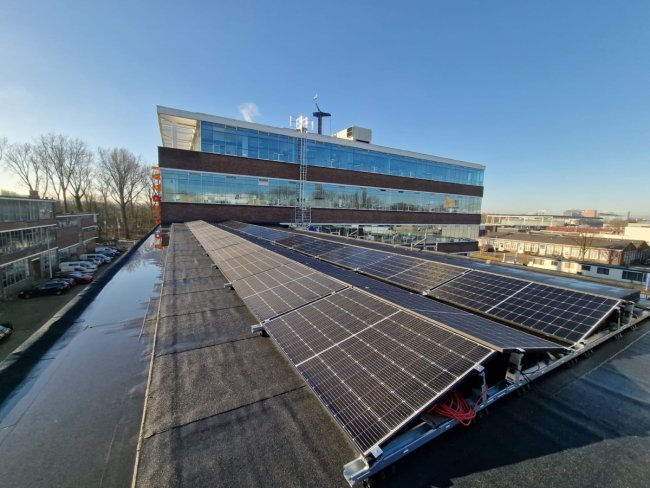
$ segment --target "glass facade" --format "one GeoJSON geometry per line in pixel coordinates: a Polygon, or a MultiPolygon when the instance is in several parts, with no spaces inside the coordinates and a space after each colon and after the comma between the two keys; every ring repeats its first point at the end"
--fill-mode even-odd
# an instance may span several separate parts
{"type": "Polygon", "coordinates": [[[55,232],[53,227],[45,226],[43,227],[38,227],[0,232],[0,255],[7,255],[21,251],[42,246],[46,246],[55,247],[55,232]]]}
{"type": "Polygon", "coordinates": [[[23,259],[0,267],[0,273],[2,281],[2,287],[6,288],[21,282],[29,276],[28,259],[23,259]]]}
{"type": "MultiPolygon", "coordinates": [[[[245,205],[280,206],[295,206],[298,198],[298,182],[293,180],[240,176],[180,170],[162,169],[163,202],[245,205]]],[[[354,209],[392,211],[452,213],[475,214],[480,213],[481,198],[472,196],[353,186],[324,183],[306,182],[305,193],[312,208],[354,209]]]]}
{"type": "Polygon", "coordinates": [[[393,244],[406,245],[417,243],[422,244],[422,240],[426,239],[427,246],[437,243],[449,243],[473,241],[478,240],[479,229],[477,225],[461,224],[434,224],[412,225],[352,225],[339,224],[335,225],[322,225],[314,226],[314,230],[321,232],[393,244]]]}
{"type": "Polygon", "coordinates": [[[54,201],[50,200],[34,200],[14,198],[0,198],[0,222],[25,222],[52,219],[54,218],[54,201]]]}
{"type": "MultiPolygon", "coordinates": [[[[472,168],[424,159],[393,154],[376,150],[365,149],[329,142],[322,142],[304,139],[306,159],[308,165],[391,175],[444,182],[483,186],[483,169],[472,168]]],[[[205,152],[238,156],[266,160],[293,163],[299,163],[301,159],[301,138],[215,123],[201,121],[201,151],[205,152]]]]}

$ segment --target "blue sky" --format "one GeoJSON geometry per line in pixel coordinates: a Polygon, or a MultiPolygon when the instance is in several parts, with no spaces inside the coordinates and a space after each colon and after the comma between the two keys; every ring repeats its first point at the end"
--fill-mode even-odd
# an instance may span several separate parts
{"type": "MultiPolygon", "coordinates": [[[[241,119],[237,106],[249,102],[257,105],[260,113],[253,121],[286,127],[290,115],[312,112],[312,96],[318,92],[321,108],[332,113],[332,131],[351,125],[370,127],[376,144],[486,164],[484,212],[559,212],[568,208],[596,208],[600,210],[630,210],[635,216],[650,215],[650,23],[650,4],[647,0],[443,1],[400,2],[368,1],[339,2],[259,1],[58,1],[3,0],[0,4],[0,135],[12,142],[27,141],[43,133],[56,132],[84,139],[93,147],[125,146],[154,165],[160,140],[155,113],[156,104],[241,119]]],[[[0,187],[14,189],[10,176],[3,171],[0,187]]]]}

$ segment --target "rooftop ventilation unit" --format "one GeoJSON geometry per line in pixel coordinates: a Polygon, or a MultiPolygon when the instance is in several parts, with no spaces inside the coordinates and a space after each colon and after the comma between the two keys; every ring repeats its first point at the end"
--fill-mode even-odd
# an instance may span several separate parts
{"type": "Polygon", "coordinates": [[[370,143],[372,135],[371,129],[364,128],[356,126],[351,126],[336,133],[334,137],[350,140],[359,142],[370,143]]]}

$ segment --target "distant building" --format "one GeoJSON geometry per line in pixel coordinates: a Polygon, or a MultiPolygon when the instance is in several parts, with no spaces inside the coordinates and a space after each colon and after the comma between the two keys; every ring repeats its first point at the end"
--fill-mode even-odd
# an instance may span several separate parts
{"type": "Polygon", "coordinates": [[[34,279],[51,277],[61,259],[80,254],[89,248],[94,248],[94,242],[97,238],[97,229],[96,214],[55,215],[57,201],[44,199],[0,196],[0,298],[4,298],[28,286],[34,279]]]}
{"type": "Polygon", "coordinates": [[[586,276],[639,286],[644,286],[648,281],[648,275],[650,275],[650,268],[619,266],[608,264],[597,264],[589,262],[584,262],[568,260],[562,258],[550,257],[534,257],[527,262],[527,266],[532,267],[586,276]]]}
{"type": "MultiPolygon", "coordinates": [[[[579,215],[541,215],[537,214],[533,215],[525,214],[484,214],[482,223],[487,232],[496,232],[500,230],[507,229],[526,231],[531,230],[544,230],[550,227],[581,226],[602,227],[602,221],[597,218],[584,218],[579,215]]],[[[566,211],[565,213],[574,211],[566,211]]]]}
{"type": "Polygon", "coordinates": [[[236,220],[251,223],[284,224],[397,243],[417,241],[426,238],[429,243],[449,244],[448,251],[459,252],[476,250],[479,231],[484,169],[482,165],[371,144],[371,130],[351,127],[332,136],[309,132],[302,117],[298,128],[281,128],[158,106],[158,119],[162,140],[159,150],[159,166],[162,177],[161,217],[164,224],[200,219],[210,221],[236,220]]]}
{"type": "Polygon", "coordinates": [[[555,257],[589,262],[619,265],[628,265],[650,259],[650,247],[642,240],[605,239],[588,235],[579,234],[574,236],[543,233],[517,233],[493,233],[480,238],[481,249],[516,253],[524,255],[555,257]]]}
{"type": "Polygon", "coordinates": [[[624,238],[634,240],[642,240],[650,245],[650,222],[645,222],[629,223],[624,229],[624,238]]]}
{"type": "Polygon", "coordinates": [[[606,223],[612,221],[625,221],[629,220],[630,216],[630,211],[602,211],[598,213],[598,217],[602,219],[606,223]]]}

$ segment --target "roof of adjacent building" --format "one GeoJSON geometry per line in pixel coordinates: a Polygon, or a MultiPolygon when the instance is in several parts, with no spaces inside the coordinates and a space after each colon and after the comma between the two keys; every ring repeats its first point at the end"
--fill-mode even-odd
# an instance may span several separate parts
{"type": "Polygon", "coordinates": [[[589,248],[600,249],[621,250],[648,247],[644,240],[605,239],[577,234],[579,235],[556,235],[540,233],[505,232],[498,232],[496,233],[491,233],[483,237],[483,239],[499,239],[515,241],[530,242],[549,244],[576,246],[585,246],[589,248]]]}

